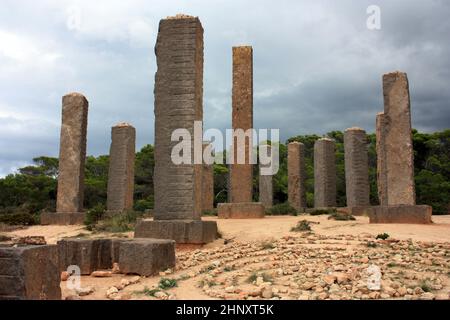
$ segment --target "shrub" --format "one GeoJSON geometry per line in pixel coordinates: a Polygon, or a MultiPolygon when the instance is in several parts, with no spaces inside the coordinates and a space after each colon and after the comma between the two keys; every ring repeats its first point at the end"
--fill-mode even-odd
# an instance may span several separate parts
{"type": "Polygon", "coordinates": [[[352,221],[357,220],[353,216],[347,213],[341,212],[335,212],[331,214],[328,219],[330,220],[332,219],[338,221],[352,221]]]}
{"type": "Polygon", "coordinates": [[[177,287],[177,281],[174,279],[172,279],[162,278],[159,283],[159,288],[164,289],[162,290],[167,289],[177,287]]]}
{"type": "Polygon", "coordinates": [[[154,200],[153,196],[149,196],[148,198],[139,200],[136,201],[133,208],[136,211],[143,212],[154,209],[154,200]]]}
{"type": "Polygon", "coordinates": [[[96,231],[101,231],[105,232],[118,233],[133,231],[136,223],[137,219],[142,216],[142,212],[130,211],[127,211],[108,217],[98,222],[92,229],[96,231]]]}
{"type": "Polygon", "coordinates": [[[204,210],[202,213],[203,216],[217,216],[218,214],[217,209],[212,209],[214,210],[204,210]]]}
{"type": "Polygon", "coordinates": [[[299,222],[298,223],[295,227],[291,228],[291,231],[294,232],[303,232],[310,231],[312,230],[310,224],[310,222],[306,220],[303,220],[299,222]]]}
{"type": "Polygon", "coordinates": [[[104,204],[99,203],[99,204],[88,210],[85,216],[85,222],[84,220],[85,225],[90,226],[95,225],[103,216],[106,211],[106,208],[104,204]]]}
{"type": "Polygon", "coordinates": [[[293,207],[287,202],[284,203],[275,205],[271,208],[268,209],[267,212],[268,215],[292,215],[296,216],[298,214],[296,209],[293,207]]]}
{"type": "Polygon", "coordinates": [[[383,240],[387,240],[390,236],[389,234],[385,233],[381,234],[378,234],[376,237],[377,241],[379,239],[383,240]]]}
{"type": "Polygon", "coordinates": [[[12,226],[19,225],[24,225],[26,226],[39,224],[39,217],[30,213],[24,212],[14,212],[12,213],[8,213],[0,214],[0,223],[1,223],[12,226]]]}
{"type": "Polygon", "coordinates": [[[311,216],[326,215],[333,214],[337,212],[336,209],[318,209],[311,212],[310,213],[311,216]]]}

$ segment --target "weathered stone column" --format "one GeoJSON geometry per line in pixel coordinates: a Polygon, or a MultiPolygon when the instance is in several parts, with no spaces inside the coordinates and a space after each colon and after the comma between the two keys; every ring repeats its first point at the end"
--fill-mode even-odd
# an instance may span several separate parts
{"type": "Polygon", "coordinates": [[[335,152],[335,143],[332,139],[324,138],[316,141],[314,148],[314,202],[315,208],[327,208],[336,207],[336,175],[335,152]]]}
{"type": "Polygon", "coordinates": [[[414,168],[410,102],[408,77],[405,73],[394,72],[383,75],[384,112],[378,114],[376,123],[377,149],[377,159],[378,193],[381,206],[373,208],[370,218],[371,223],[431,223],[432,208],[428,206],[416,206],[415,195],[414,168]]]}
{"type": "MultiPolygon", "coordinates": [[[[263,175],[262,172],[263,168],[269,167],[262,164],[260,164],[259,167],[260,171],[259,180],[259,201],[263,204],[266,209],[271,208],[273,205],[273,175],[263,175]]],[[[269,158],[272,154],[272,150],[271,146],[267,146],[267,151],[269,158]]]]}
{"type": "Polygon", "coordinates": [[[346,193],[347,203],[347,207],[351,208],[356,207],[365,207],[370,206],[370,189],[369,180],[368,157],[368,144],[366,132],[360,128],[350,128],[345,131],[344,136],[345,160],[346,193]]]}
{"type": "Polygon", "coordinates": [[[43,213],[41,216],[41,224],[57,224],[62,225],[79,224],[83,224],[84,220],[83,206],[84,194],[84,175],[86,154],[88,107],[88,101],[84,96],[78,93],[72,93],[63,97],[62,104],[62,123],[60,141],[59,170],[58,179],[57,198],[56,209],[57,213],[43,213]]]}
{"type": "Polygon", "coordinates": [[[218,214],[219,218],[260,218],[264,217],[264,206],[260,203],[253,203],[253,163],[252,158],[253,146],[252,142],[253,116],[253,50],[251,46],[242,46],[238,47],[233,47],[233,75],[232,98],[232,126],[234,133],[232,143],[229,186],[229,199],[231,203],[223,204],[218,204],[218,214]]]}
{"type": "MultiPolygon", "coordinates": [[[[249,46],[243,46],[241,47],[233,47],[233,76],[232,99],[232,126],[233,130],[241,130],[246,131],[253,128],[253,49],[249,46]]],[[[230,182],[231,192],[231,202],[236,203],[244,203],[252,202],[253,170],[253,165],[249,156],[252,148],[251,140],[252,136],[245,136],[245,148],[238,149],[238,138],[233,138],[233,142],[232,147],[234,151],[234,158],[231,167],[231,178],[230,182]],[[245,152],[245,163],[238,164],[238,152],[245,152]]]]}
{"type": "MultiPolygon", "coordinates": [[[[202,180],[202,190],[203,188],[202,195],[202,212],[214,210],[214,165],[204,164],[203,163],[202,180]]],[[[203,142],[203,151],[212,145],[208,142],[203,142]]]]}
{"type": "Polygon", "coordinates": [[[291,206],[292,206],[300,212],[304,212],[307,206],[306,201],[306,188],[305,184],[306,178],[305,155],[305,147],[303,143],[296,142],[288,143],[288,200],[291,206]]]}
{"type": "Polygon", "coordinates": [[[133,209],[134,185],[135,144],[136,132],[134,127],[126,123],[120,123],[112,128],[112,141],[110,151],[107,197],[107,211],[112,214],[121,212],[133,209]]]}
{"type": "Polygon", "coordinates": [[[203,117],[203,30],[200,20],[196,17],[178,15],[160,21],[157,43],[155,48],[158,69],[155,78],[155,172],[154,176],[155,196],[154,221],[143,220],[136,226],[135,237],[143,237],[172,239],[179,243],[205,243],[215,240],[217,233],[217,226],[215,222],[207,221],[201,221],[202,201],[202,164],[194,164],[195,153],[202,150],[202,140],[199,141],[199,151],[195,146],[194,131],[195,121],[202,121],[203,117]],[[171,158],[172,150],[180,141],[171,141],[171,136],[175,129],[187,129],[190,133],[190,138],[192,159],[190,163],[175,164],[171,158]]]}
{"type": "Polygon", "coordinates": [[[377,115],[377,136],[378,172],[379,196],[381,205],[415,205],[414,162],[413,158],[412,135],[410,103],[408,78],[405,73],[396,72],[383,75],[384,113],[377,115]]]}

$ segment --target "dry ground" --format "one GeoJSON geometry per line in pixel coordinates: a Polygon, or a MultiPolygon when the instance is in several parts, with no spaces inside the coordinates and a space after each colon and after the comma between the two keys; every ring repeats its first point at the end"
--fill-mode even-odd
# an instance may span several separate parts
{"type": "MultiPolygon", "coordinates": [[[[289,217],[284,216],[253,220],[219,220],[209,217],[204,220],[216,220],[223,238],[201,248],[178,248],[177,253],[177,268],[164,274],[149,278],[141,278],[138,283],[129,285],[124,280],[121,291],[108,297],[118,299],[303,299],[448,299],[450,291],[450,216],[434,216],[434,225],[370,225],[367,217],[357,217],[355,221],[340,221],[328,220],[328,216],[309,216],[289,217]],[[383,274],[381,291],[371,291],[367,289],[367,267],[373,264],[379,266],[383,274]],[[317,223],[312,225],[312,232],[290,232],[291,228],[304,219],[317,223]],[[177,279],[177,287],[161,290],[156,287],[161,278],[177,279]],[[391,241],[374,240],[377,234],[389,233],[391,241]]],[[[105,234],[91,234],[81,226],[34,226],[29,228],[5,233],[9,236],[45,236],[48,243],[56,243],[60,238],[77,236],[99,237],[112,236],[105,234]]],[[[122,280],[134,278],[132,276],[114,275],[109,278],[82,277],[82,287],[92,286],[95,292],[80,299],[107,299],[106,291],[113,286],[120,288],[122,280]]],[[[74,292],[66,288],[66,282],[61,282],[64,297],[73,296],[74,292]]],[[[132,232],[125,236],[133,237],[132,232]]]]}

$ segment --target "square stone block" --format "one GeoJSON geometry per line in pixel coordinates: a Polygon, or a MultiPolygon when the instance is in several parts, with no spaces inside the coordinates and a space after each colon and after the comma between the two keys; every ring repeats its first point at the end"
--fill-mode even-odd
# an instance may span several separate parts
{"type": "Polygon", "coordinates": [[[112,239],[65,239],[58,242],[59,263],[60,271],[65,271],[69,265],[76,265],[80,267],[81,273],[83,275],[88,275],[97,270],[111,269],[112,265],[112,239]]]}
{"type": "Polygon", "coordinates": [[[211,242],[217,239],[218,232],[217,231],[217,224],[213,221],[191,220],[141,220],[136,225],[134,234],[135,238],[171,239],[180,244],[203,244],[211,242]]]}
{"type": "Polygon", "coordinates": [[[60,274],[58,266],[58,253],[57,246],[53,245],[46,245],[42,246],[6,247],[0,247],[0,300],[61,300],[60,278],[60,274]]]}
{"type": "Polygon", "coordinates": [[[368,210],[369,213],[370,223],[387,224],[431,224],[432,222],[431,215],[432,217],[432,207],[424,205],[399,205],[395,206],[375,206],[368,210]]]}
{"type": "Polygon", "coordinates": [[[119,263],[121,272],[125,274],[136,274],[142,276],[151,276],[156,274],[159,272],[175,267],[175,241],[171,240],[153,239],[140,239],[136,238],[132,240],[120,243],[119,254],[119,263]]]}
{"type": "Polygon", "coordinates": [[[85,213],[42,213],[41,216],[41,225],[84,225],[85,213]]]}
{"type": "Polygon", "coordinates": [[[255,203],[252,202],[248,203],[224,203],[218,204],[218,219],[259,219],[265,217],[265,209],[262,203],[255,203]]]}

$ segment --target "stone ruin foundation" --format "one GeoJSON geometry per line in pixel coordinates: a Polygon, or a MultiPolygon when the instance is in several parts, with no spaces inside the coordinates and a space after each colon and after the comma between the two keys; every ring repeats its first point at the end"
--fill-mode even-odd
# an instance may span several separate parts
{"type": "MultiPolygon", "coordinates": [[[[230,166],[229,183],[229,199],[230,203],[222,203],[218,205],[218,217],[221,219],[236,219],[263,218],[265,214],[265,210],[262,203],[256,203],[252,202],[253,189],[253,165],[250,158],[253,146],[251,137],[245,137],[245,148],[238,148],[238,139],[234,136],[231,148],[233,158],[230,166]],[[238,163],[238,152],[244,152],[245,156],[245,163],[238,163]]],[[[233,130],[241,130],[246,131],[253,128],[253,50],[251,46],[241,46],[239,47],[233,47],[233,77],[232,100],[232,124],[233,130]]]]}
{"type": "MultiPolygon", "coordinates": [[[[174,239],[177,243],[202,244],[215,240],[217,236],[217,222],[201,220],[202,206],[202,164],[174,164],[171,158],[171,151],[178,142],[171,142],[171,135],[174,130],[181,128],[187,129],[191,134],[192,155],[195,155],[194,122],[203,120],[203,28],[198,17],[182,16],[164,19],[160,21],[157,43],[155,48],[158,69],[155,78],[155,168],[154,173],[155,197],[154,220],[141,220],[135,227],[135,238],[174,239]]],[[[202,147],[200,141],[200,153],[202,147]]]]}
{"type": "Polygon", "coordinates": [[[410,102],[409,85],[406,73],[394,72],[383,75],[384,112],[377,115],[376,127],[377,145],[377,178],[380,206],[371,208],[369,215],[371,223],[395,223],[426,224],[431,223],[432,208],[428,206],[416,206],[414,175],[414,167],[410,102]]]}
{"type": "Polygon", "coordinates": [[[83,224],[84,220],[83,199],[84,201],[84,175],[86,155],[86,142],[88,111],[88,101],[84,96],[78,93],[72,93],[63,97],[62,106],[62,121],[60,141],[59,168],[57,194],[56,213],[41,213],[41,224],[46,225],[70,225],[83,224]]]}
{"type": "Polygon", "coordinates": [[[107,193],[107,208],[108,214],[114,214],[133,209],[134,191],[134,177],[135,155],[135,145],[136,131],[134,127],[125,123],[120,123],[112,128],[112,140],[110,150],[110,156],[107,193]]]}

